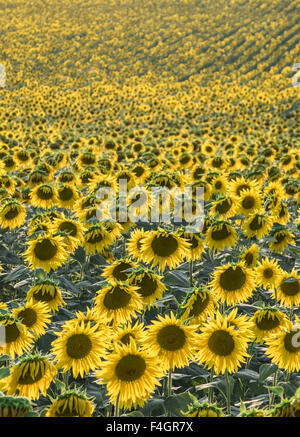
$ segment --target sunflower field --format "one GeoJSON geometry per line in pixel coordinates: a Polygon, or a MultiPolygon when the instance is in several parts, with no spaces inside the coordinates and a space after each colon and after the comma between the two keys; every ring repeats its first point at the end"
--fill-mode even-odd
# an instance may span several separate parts
{"type": "MultiPolygon", "coordinates": [[[[4,0],[0,2],[0,148],[0,417],[276,417],[300,416],[300,101],[300,4],[298,0],[32,0],[4,0]],[[128,189],[143,186],[151,199],[141,206],[148,213],[152,206],[152,188],[191,189],[190,203],[194,212],[197,187],[202,189],[204,200],[202,228],[191,233],[192,216],[176,221],[175,198],[171,199],[171,221],[136,221],[126,214],[136,199],[121,199],[119,182],[125,180],[128,189]],[[101,219],[99,215],[111,207],[110,199],[97,195],[103,187],[116,192],[116,220],[101,219]]],[[[164,210],[165,200],[161,200],[160,211],[164,210]]]]}

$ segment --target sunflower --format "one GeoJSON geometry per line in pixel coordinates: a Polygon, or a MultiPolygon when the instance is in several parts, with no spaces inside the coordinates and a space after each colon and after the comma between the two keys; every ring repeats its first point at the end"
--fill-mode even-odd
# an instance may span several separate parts
{"type": "Polygon", "coordinates": [[[268,257],[264,257],[255,269],[257,285],[262,286],[266,289],[272,289],[276,288],[282,273],[282,270],[275,259],[270,259],[270,261],[268,257]]]}
{"type": "Polygon", "coordinates": [[[57,372],[55,365],[50,362],[47,357],[36,355],[28,355],[12,367],[9,377],[6,380],[6,385],[4,388],[8,395],[12,395],[18,393],[18,395],[27,397],[30,400],[37,400],[40,396],[40,392],[44,397],[53,379],[57,372]]]}
{"type": "Polygon", "coordinates": [[[23,397],[9,396],[0,396],[0,418],[5,417],[24,417],[26,413],[30,413],[33,409],[31,404],[28,399],[23,397]]]}
{"type": "Polygon", "coordinates": [[[246,315],[245,314],[237,315],[238,309],[239,308],[234,308],[234,309],[230,311],[231,312],[223,316],[225,320],[226,318],[228,326],[232,326],[242,335],[246,335],[249,340],[255,340],[255,336],[253,332],[253,323],[251,319],[246,315]]]}
{"type": "Polygon", "coordinates": [[[198,339],[199,334],[195,333],[197,328],[193,325],[185,325],[182,319],[177,319],[172,312],[171,315],[167,315],[164,317],[158,315],[159,320],[153,321],[147,328],[143,345],[152,353],[159,358],[162,369],[166,371],[170,369],[181,368],[189,364],[189,359],[193,358],[198,339]]]}
{"type": "Polygon", "coordinates": [[[235,304],[247,301],[252,295],[253,290],[256,288],[255,277],[255,273],[250,269],[246,267],[243,262],[240,262],[235,265],[229,263],[223,266],[217,267],[213,274],[213,279],[210,284],[217,298],[221,303],[225,303],[229,305],[235,305],[235,304]]]}
{"type": "Polygon", "coordinates": [[[237,208],[236,212],[245,216],[248,217],[252,212],[260,209],[262,205],[261,195],[255,190],[253,189],[244,189],[246,190],[241,190],[238,201],[237,208]]]}
{"type": "Polygon", "coordinates": [[[268,234],[271,229],[273,225],[273,218],[265,213],[262,213],[258,210],[252,212],[243,223],[242,227],[248,239],[254,237],[259,239],[268,234]]]}
{"type": "Polygon", "coordinates": [[[83,378],[84,374],[88,374],[91,370],[95,370],[101,363],[101,357],[103,357],[105,353],[105,345],[101,331],[97,331],[97,325],[92,326],[89,322],[85,327],[82,323],[75,326],[66,328],[60,332],[56,332],[58,338],[53,341],[51,352],[57,361],[57,367],[62,369],[63,373],[72,368],[72,372],[75,379],[79,375],[83,378]]]}
{"type": "Polygon", "coordinates": [[[223,220],[232,217],[236,214],[236,203],[233,198],[232,196],[224,195],[218,198],[213,202],[212,203],[212,207],[210,211],[213,217],[217,215],[223,220]]]}
{"type": "Polygon", "coordinates": [[[30,289],[27,293],[26,301],[29,302],[32,300],[33,303],[42,303],[46,305],[49,312],[53,312],[58,311],[58,307],[65,305],[65,303],[62,297],[62,294],[55,282],[49,279],[44,279],[36,282],[30,289]]]}
{"type": "Polygon", "coordinates": [[[300,280],[299,276],[296,271],[292,269],[291,273],[286,272],[282,270],[277,286],[277,293],[275,296],[275,291],[272,295],[272,298],[275,298],[276,296],[281,305],[288,307],[299,306],[300,302],[300,280]]]}
{"type": "Polygon", "coordinates": [[[259,254],[259,247],[255,244],[252,245],[252,246],[244,251],[241,256],[241,260],[244,261],[246,267],[251,268],[252,268],[256,267],[259,254]]]}
{"type": "Polygon", "coordinates": [[[55,399],[53,400],[51,405],[46,414],[46,417],[91,417],[94,411],[95,407],[93,403],[87,398],[85,394],[80,392],[77,390],[68,390],[61,394],[55,399]]]}
{"type": "Polygon", "coordinates": [[[169,232],[159,227],[157,231],[152,231],[142,240],[141,244],[142,260],[147,263],[152,262],[153,266],[159,264],[159,271],[164,271],[167,265],[171,269],[176,268],[183,260],[185,256],[188,256],[189,243],[183,238],[178,235],[178,233],[173,232],[169,232]]]}
{"type": "Polygon", "coordinates": [[[128,323],[116,329],[113,335],[113,343],[120,344],[129,345],[131,337],[137,344],[142,344],[144,337],[144,326],[142,323],[136,322],[135,324],[131,323],[128,323]]]}
{"type": "Polygon", "coordinates": [[[187,412],[183,413],[184,418],[185,417],[224,417],[224,414],[221,409],[216,406],[218,405],[213,404],[209,404],[206,402],[200,404],[198,402],[189,408],[187,412]]]}
{"type": "Polygon", "coordinates": [[[293,397],[289,399],[284,399],[271,410],[271,417],[300,417],[300,400],[294,397],[293,397]]]}
{"type": "Polygon", "coordinates": [[[276,333],[289,326],[290,322],[286,315],[279,310],[275,308],[266,307],[255,312],[251,319],[253,323],[253,331],[258,342],[262,342],[272,334],[276,333]]]}
{"type": "Polygon", "coordinates": [[[25,252],[24,255],[25,260],[27,261],[31,269],[41,268],[48,273],[51,269],[55,270],[61,266],[68,258],[68,254],[66,251],[63,239],[60,235],[53,235],[49,234],[40,235],[33,239],[28,243],[29,247],[25,252]]]}
{"type": "Polygon", "coordinates": [[[189,243],[188,255],[184,257],[189,261],[193,261],[201,259],[202,254],[204,250],[204,247],[202,238],[198,235],[194,233],[184,232],[184,231],[179,235],[182,237],[189,243]]]}
{"type": "Polygon", "coordinates": [[[197,323],[201,324],[202,322],[206,321],[208,317],[213,317],[215,310],[216,300],[214,296],[211,291],[204,287],[200,288],[194,288],[192,292],[187,295],[185,301],[181,307],[184,311],[181,317],[184,320],[191,318],[191,323],[197,323]]]}
{"type": "Polygon", "coordinates": [[[113,241],[112,237],[102,224],[100,225],[90,225],[88,229],[84,234],[84,244],[87,254],[94,254],[101,253],[111,245],[113,241]]]}
{"type": "Polygon", "coordinates": [[[154,391],[156,386],[161,385],[159,380],[163,375],[160,364],[157,358],[152,352],[151,356],[147,351],[141,350],[131,337],[129,344],[116,345],[114,351],[107,356],[107,360],[101,363],[101,369],[95,374],[99,378],[98,383],[105,383],[107,388],[109,399],[115,406],[118,398],[120,407],[130,409],[139,405],[143,406],[144,404],[154,391]]]}
{"type": "Polygon", "coordinates": [[[97,292],[97,296],[95,298],[95,310],[98,316],[102,318],[105,322],[124,323],[130,320],[131,316],[135,317],[137,313],[141,312],[143,308],[142,298],[138,292],[138,287],[133,286],[126,283],[122,283],[116,282],[115,284],[111,284],[97,292]]]}
{"type": "Polygon", "coordinates": [[[0,212],[0,227],[4,229],[8,228],[12,230],[23,225],[26,219],[26,208],[18,201],[13,199],[5,203],[3,207],[0,212]]]}
{"type": "Polygon", "coordinates": [[[282,225],[286,225],[289,221],[290,219],[290,215],[286,204],[282,201],[281,201],[277,207],[273,209],[274,222],[278,223],[282,225]]]}
{"type": "Polygon", "coordinates": [[[34,303],[29,301],[22,307],[16,308],[12,310],[12,314],[15,318],[20,320],[30,331],[38,337],[44,334],[49,323],[50,323],[51,317],[49,313],[49,307],[45,303],[39,302],[34,303]]]}
{"type": "Polygon", "coordinates": [[[141,252],[143,238],[144,239],[148,234],[148,232],[143,229],[135,229],[132,233],[131,231],[130,237],[127,241],[127,249],[130,256],[135,259],[139,262],[142,261],[142,250],[141,252]]]}
{"type": "Polygon", "coordinates": [[[57,205],[62,208],[71,209],[72,209],[76,202],[78,201],[79,195],[76,189],[72,185],[68,184],[60,184],[57,189],[57,205]]]}
{"type": "Polygon", "coordinates": [[[266,354],[271,360],[271,362],[276,364],[280,368],[285,370],[289,372],[300,372],[300,344],[299,340],[300,336],[300,332],[299,325],[294,326],[290,323],[287,329],[279,330],[274,334],[269,336],[266,340],[266,345],[267,347],[266,354]]]}
{"type": "Polygon", "coordinates": [[[216,374],[224,374],[226,370],[230,373],[236,372],[243,362],[244,364],[248,356],[247,349],[250,338],[236,330],[234,326],[230,325],[228,319],[223,317],[218,311],[215,320],[211,320],[202,326],[201,329],[200,337],[197,343],[197,352],[196,357],[200,364],[204,363],[209,369],[213,367],[216,374]]]}
{"type": "Polygon", "coordinates": [[[295,243],[293,234],[287,229],[281,229],[273,232],[272,237],[277,241],[271,241],[269,246],[270,250],[276,253],[282,253],[287,248],[289,244],[294,245],[295,243]]]}
{"type": "Polygon", "coordinates": [[[5,329],[4,339],[5,339],[4,343],[0,343],[0,353],[8,355],[14,359],[16,355],[17,356],[21,355],[26,352],[31,348],[34,341],[34,337],[28,330],[25,325],[24,325],[12,316],[7,313],[1,314],[0,312],[0,327],[5,329]]]}
{"type": "Polygon", "coordinates": [[[52,208],[55,204],[57,200],[57,190],[49,184],[43,184],[37,186],[32,190],[30,194],[31,204],[36,207],[46,209],[52,208]]]}
{"type": "Polygon", "coordinates": [[[131,270],[138,267],[138,265],[131,260],[127,258],[122,258],[117,260],[116,260],[109,266],[104,268],[104,269],[101,275],[109,282],[113,284],[117,282],[123,282],[127,280],[131,272],[131,270]]]}
{"type": "Polygon", "coordinates": [[[224,221],[217,221],[212,224],[209,228],[206,234],[205,242],[209,248],[209,249],[217,251],[221,251],[226,247],[230,248],[230,247],[234,246],[237,240],[237,234],[234,228],[228,222],[224,221]]]}
{"type": "Polygon", "coordinates": [[[229,192],[235,197],[239,197],[241,194],[243,190],[254,190],[255,193],[259,192],[259,185],[256,181],[252,180],[247,180],[242,176],[231,181],[229,188],[229,192]]]}
{"type": "Polygon", "coordinates": [[[131,285],[137,287],[137,292],[141,297],[144,305],[149,308],[158,300],[161,299],[166,287],[161,281],[162,277],[154,273],[151,269],[144,268],[140,268],[132,271],[127,282],[131,285]]]}
{"type": "Polygon", "coordinates": [[[52,225],[52,230],[53,234],[60,233],[64,234],[64,242],[67,248],[72,252],[82,243],[83,239],[84,226],[79,222],[75,220],[71,219],[67,219],[66,217],[55,219],[52,225]]]}

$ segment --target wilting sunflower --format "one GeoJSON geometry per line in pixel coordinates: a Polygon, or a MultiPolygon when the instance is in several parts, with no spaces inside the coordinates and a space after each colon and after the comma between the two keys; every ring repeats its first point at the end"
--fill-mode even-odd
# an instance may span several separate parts
{"type": "Polygon", "coordinates": [[[146,307],[149,307],[158,300],[162,298],[163,293],[166,289],[166,287],[161,281],[162,277],[154,273],[151,269],[143,268],[133,270],[130,274],[128,281],[130,285],[137,287],[137,292],[141,297],[143,302],[146,307]]]}
{"type": "Polygon", "coordinates": [[[270,417],[270,411],[265,409],[258,409],[254,407],[247,409],[245,407],[241,407],[240,410],[238,417],[270,417]]]}
{"type": "Polygon", "coordinates": [[[272,417],[300,417],[300,401],[297,397],[293,397],[289,399],[284,399],[271,410],[270,415],[272,417]]]}
{"type": "Polygon", "coordinates": [[[99,383],[106,383],[108,394],[111,401],[115,406],[118,398],[120,407],[130,409],[138,405],[143,406],[144,404],[154,391],[156,386],[161,385],[159,380],[163,375],[160,364],[154,354],[141,350],[131,337],[129,344],[116,345],[113,352],[107,356],[107,360],[101,363],[101,370],[96,373],[96,377],[100,378],[99,383]]]}
{"type": "Polygon", "coordinates": [[[252,245],[252,246],[244,251],[241,256],[241,260],[244,261],[246,267],[250,268],[254,268],[257,264],[257,262],[259,254],[259,247],[255,244],[252,245]]]}
{"type": "Polygon", "coordinates": [[[208,317],[213,317],[215,310],[216,299],[215,298],[211,291],[204,287],[202,288],[194,288],[193,292],[188,294],[184,302],[181,307],[184,311],[181,317],[183,320],[191,318],[192,323],[197,323],[201,324],[202,322],[206,321],[208,317]]]}
{"type": "Polygon", "coordinates": [[[142,261],[142,250],[141,252],[143,238],[144,239],[148,234],[148,232],[147,232],[142,229],[136,229],[130,234],[130,238],[127,241],[127,248],[129,255],[135,259],[137,259],[138,262],[142,261]]]}
{"type": "Polygon", "coordinates": [[[102,251],[106,249],[111,245],[113,241],[111,236],[102,224],[100,225],[93,225],[89,226],[88,230],[84,234],[84,246],[88,254],[93,254],[102,253],[102,251]]]}
{"type": "Polygon", "coordinates": [[[234,228],[228,222],[222,221],[217,221],[212,224],[209,228],[206,234],[205,242],[209,248],[209,249],[217,251],[223,250],[226,247],[230,248],[230,247],[234,246],[237,240],[237,234],[234,228]]]}
{"type": "Polygon", "coordinates": [[[10,201],[6,202],[0,212],[0,227],[4,229],[8,228],[12,230],[23,225],[26,219],[26,209],[19,201],[15,200],[10,201]]]}
{"type": "Polygon", "coordinates": [[[79,195],[76,189],[70,184],[60,184],[57,189],[57,205],[62,208],[70,209],[74,206],[77,201],[79,197],[79,195]]]}
{"type": "Polygon", "coordinates": [[[8,395],[18,394],[18,395],[27,397],[28,399],[33,400],[39,399],[41,393],[44,397],[53,379],[57,372],[55,365],[49,361],[47,357],[36,355],[28,355],[12,367],[9,377],[6,380],[6,384],[5,389],[8,395]]]}
{"type": "Polygon", "coordinates": [[[270,261],[268,257],[264,257],[258,264],[255,270],[256,276],[257,285],[262,286],[266,289],[272,289],[276,288],[282,274],[282,270],[275,259],[270,259],[270,261]]]}
{"type": "Polygon", "coordinates": [[[49,323],[50,323],[51,317],[49,313],[49,307],[45,303],[39,302],[29,301],[22,307],[16,308],[12,310],[12,314],[15,318],[20,320],[32,333],[39,337],[44,334],[49,323]]]}
{"type": "Polygon", "coordinates": [[[290,322],[286,315],[279,310],[274,308],[267,307],[256,311],[252,317],[250,318],[253,323],[253,331],[258,342],[262,342],[272,334],[276,333],[280,331],[289,326],[290,322]]]}
{"type": "Polygon", "coordinates": [[[45,304],[50,312],[58,311],[58,307],[65,305],[61,292],[55,282],[49,279],[43,279],[45,280],[40,280],[36,282],[30,289],[27,294],[26,298],[28,302],[33,301],[33,303],[38,303],[40,302],[45,304]]]}
{"type": "Polygon", "coordinates": [[[120,327],[115,330],[113,336],[113,342],[119,344],[129,345],[131,337],[137,344],[137,345],[141,344],[144,338],[144,326],[142,323],[136,322],[135,324],[131,323],[127,323],[127,324],[120,327]]]}
{"type": "Polygon", "coordinates": [[[126,283],[122,283],[116,282],[98,291],[95,300],[95,310],[98,316],[102,318],[105,322],[114,321],[114,323],[124,323],[130,320],[131,316],[135,317],[137,313],[141,312],[143,308],[142,298],[138,292],[138,287],[133,286],[126,283]]]}
{"type": "Polygon", "coordinates": [[[55,188],[49,184],[44,184],[36,186],[30,193],[31,203],[32,205],[38,208],[48,209],[53,207],[57,201],[57,192],[55,188]]]}
{"type": "Polygon", "coordinates": [[[198,344],[199,334],[196,333],[197,327],[193,325],[185,325],[182,319],[177,319],[172,312],[171,314],[164,317],[158,315],[158,319],[147,326],[144,342],[145,347],[152,353],[159,358],[161,367],[166,371],[170,369],[181,368],[189,364],[189,360],[194,356],[195,349],[198,344]]]}
{"type": "Polygon", "coordinates": [[[230,325],[228,319],[223,317],[218,311],[215,320],[211,320],[202,326],[200,337],[197,343],[197,352],[196,357],[200,364],[204,363],[209,369],[213,367],[216,374],[224,374],[226,370],[230,373],[235,373],[248,356],[247,347],[250,338],[236,330],[234,326],[230,325]]]}
{"type": "Polygon", "coordinates": [[[61,394],[55,399],[53,400],[51,405],[46,414],[46,417],[91,417],[94,411],[95,407],[91,401],[87,397],[84,393],[82,393],[77,390],[68,390],[61,394]]]}
{"type": "MultiPolygon", "coordinates": [[[[282,271],[280,278],[277,285],[277,298],[281,305],[288,307],[299,306],[300,302],[300,280],[299,276],[296,271],[292,269],[291,273],[286,272],[282,271]]],[[[275,293],[273,293],[271,298],[276,298],[275,293]]]]}
{"type": "Polygon", "coordinates": [[[282,253],[287,248],[289,244],[294,245],[295,243],[293,234],[287,229],[280,229],[280,230],[273,232],[272,236],[277,241],[271,241],[269,246],[270,250],[276,253],[282,253]]]}
{"type": "Polygon", "coordinates": [[[273,218],[265,213],[262,213],[258,210],[252,212],[243,224],[242,227],[248,239],[254,237],[258,239],[262,238],[264,235],[268,234],[271,229],[273,225],[273,218]]]}
{"type": "Polygon", "coordinates": [[[237,208],[237,213],[245,216],[248,217],[253,211],[258,210],[261,208],[262,204],[260,193],[253,189],[246,189],[241,191],[239,196],[237,208]]]}
{"type": "Polygon", "coordinates": [[[92,326],[91,322],[86,325],[82,324],[66,328],[60,332],[56,332],[58,338],[53,341],[51,351],[57,361],[57,367],[62,369],[63,373],[72,368],[72,372],[75,379],[79,375],[83,378],[84,374],[88,374],[91,370],[95,370],[101,363],[101,359],[105,354],[105,348],[106,344],[103,341],[102,331],[97,331],[97,325],[92,326]]]}
{"type": "Polygon", "coordinates": [[[15,356],[19,356],[26,352],[31,348],[34,341],[34,337],[28,330],[25,325],[24,325],[12,316],[7,313],[1,314],[0,312],[0,326],[5,327],[5,343],[0,345],[0,353],[10,355],[14,360],[15,356]]]}
{"type": "Polygon", "coordinates": [[[159,227],[157,231],[152,231],[142,240],[141,244],[142,260],[147,263],[151,263],[152,261],[153,266],[159,264],[159,270],[162,271],[168,266],[172,269],[176,268],[179,264],[183,262],[184,257],[189,255],[188,251],[190,246],[186,240],[178,235],[178,233],[173,232],[169,232],[159,227]]]}
{"type": "Polygon", "coordinates": [[[64,217],[54,220],[52,226],[52,230],[53,234],[60,233],[64,234],[64,242],[69,251],[72,252],[80,245],[83,240],[84,225],[78,221],[64,217]]]}
{"type": "Polygon", "coordinates": [[[139,266],[130,259],[126,258],[122,258],[117,260],[116,260],[109,266],[104,268],[104,269],[101,275],[109,282],[112,284],[122,281],[123,282],[127,280],[131,272],[131,270],[138,267],[139,266]]]}
{"type": "Polygon", "coordinates": [[[250,269],[246,267],[242,261],[237,264],[233,265],[229,263],[223,266],[220,266],[216,268],[213,274],[213,279],[210,284],[217,298],[221,303],[225,303],[229,305],[235,305],[235,304],[247,301],[252,295],[253,291],[256,287],[255,278],[255,273],[250,269]]]}
{"type": "Polygon", "coordinates": [[[187,412],[183,413],[184,418],[185,417],[223,417],[225,416],[221,409],[216,406],[218,405],[212,404],[208,404],[207,402],[201,403],[201,404],[197,402],[189,408],[187,412]]]}
{"type": "Polygon", "coordinates": [[[300,333],[299,324],[292,326],[292,322],[287,329],[279,331],[274,334],[269,336],[266,340],[267,349],[266,351],[266,355],[271,358],[271,362],[277,364],[279,368],[283,369],[289,372],[300,372],[300,333]]]}
{"type": "Polygon", "coordinates": [[[55,270],[61,266],[68,258],[68,254],[66,251],[63,239],[60,235],[43,234],[45,235],[40,235],[33,239],[29,241],[28,245],[29,245],[28,249],[25,251],[24,256],[25,259],[28,263],[31,269],[41,268],[48,273],[51,269],[55,270]]]}
{"type": "Polygon", "coordinates": [[[0,418],[5,417],[24,417],[26,413],[31,412],[33,408],[30,402],[27,398],[14,396],[0,396],[0,418]]]}

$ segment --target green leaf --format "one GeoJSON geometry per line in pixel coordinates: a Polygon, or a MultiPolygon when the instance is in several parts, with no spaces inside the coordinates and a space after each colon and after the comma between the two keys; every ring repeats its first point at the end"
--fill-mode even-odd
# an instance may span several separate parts
{"type": "Polygon", "coordinates": [[[277,365],[271,364],[262,364],[259,369],[259,382],[261,382],[261,383],[271,375],[275,373],[277,369],[277,365]]]}
{"type": "Polygon", "coordinates": [[[259,378],[259,374],[256,372],[252,370],[248,369],[242,369],[234,374],[234,376],[241,378],[251,379],[257,381],[259,378]]]}
{"type": "Polygon", "coordinates": [[[0,368],[0,379],[1,379],[5,378],[10,375],[10,371],[9,367],[3,367],[5,368],[0,368]]]}
{"type": "Polygon", "coordinates": [[[281,386],[266,386],[264,387],[270,390],[280,397],[282,400],[284,396],[284,388],[281,386]]]}

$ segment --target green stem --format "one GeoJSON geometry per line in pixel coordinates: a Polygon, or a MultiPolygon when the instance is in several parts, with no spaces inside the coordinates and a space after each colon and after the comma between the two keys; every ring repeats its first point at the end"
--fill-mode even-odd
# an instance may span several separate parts
{"type": "Polygon", "coordinates": [[[194,261],[190,260],[189,265],[189,271],[190,285],[192,288],[193,284],[193,262],[194,261]]]}
{"type": "Polygon", "coordinates": [[[120,417],[120,407],[119,405],[120,393],[119,393],[116,400],[115,411],[115,412],[114,416],[116,417],[120,417]]]}
{"type": "MultiPolygon", "coordinates": [[[[213,403],[213,387],[209,387],[208,394],[208,403],[211,404],[213,403]]],[[[212,383],[214,374],[214,369],[212,366],[209,380],[210,383],[212,383]]]]}
{"type": "MultiPolygon", "coordinates": [[[[277,383],[278,371],[279,370],[278,367],[274,374],[273,382],[273,386],[276,386],[277,383]]],[[[275,399],[275,394],[276,393],[272,392],[270,401],[270,405],[271,407],[274,403],[275,399]]]]}
{"type": "Polygon", "coordinates": [[[226,389],[226,393],[227,409],[227,413],[230,417],[231,413],[231,396],[230,383],[230,379],[227,368],[225,373],[226,389]]]}

